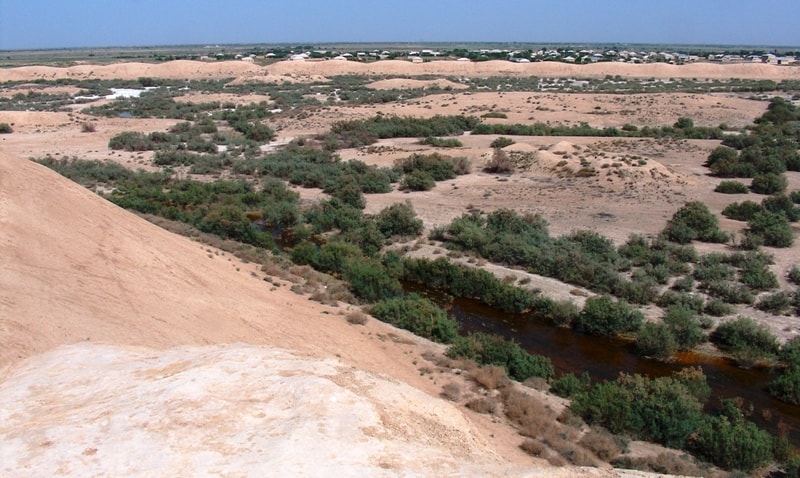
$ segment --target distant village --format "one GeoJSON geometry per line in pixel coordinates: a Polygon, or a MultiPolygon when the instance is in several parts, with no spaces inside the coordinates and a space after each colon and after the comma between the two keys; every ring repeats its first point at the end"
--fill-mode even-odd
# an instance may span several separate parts
{"type": "Polygon", "coordinates": [[[238,59],[246,62],[293,61],[351,61],[368,62],[393,59],[419,63],[444,59],[460,61],[475,61],[504,60],[520,63],[550,61],[577,64],[587,64],[601,62],[654,63],[683,64],[697,62],[738,63],[761,63],[777,65],[789,65],[798,63],[798,54],[780,54],[762,51],[718,52],[699,52],[687,53],[675,51],[660,51],[600,49],[545,48],[535,50],[487,49],[479,49],[471,50],[459,48],[448,50],[423,49],[417,50],[389,50],[381,49],[348,51],[341,49],[337,50],[276,48],[265,50],[257,48],[253,51],[237,52],[227,52],[224,47],[207,45],[206,49],[218,51],[198,56],[200,60],[209,61],[238,59]]]}

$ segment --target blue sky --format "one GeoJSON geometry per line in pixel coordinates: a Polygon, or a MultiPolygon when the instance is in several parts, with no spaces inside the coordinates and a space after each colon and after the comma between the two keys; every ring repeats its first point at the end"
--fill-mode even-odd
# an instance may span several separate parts
{"type": "Polygon", "coordinates": [[[0,0],[0,50],[43,48],[166,45],[178,44],[373,42],[511,42],[731,44],[800,46],[800,0],[390,0],[40,0],[0,0]]]}

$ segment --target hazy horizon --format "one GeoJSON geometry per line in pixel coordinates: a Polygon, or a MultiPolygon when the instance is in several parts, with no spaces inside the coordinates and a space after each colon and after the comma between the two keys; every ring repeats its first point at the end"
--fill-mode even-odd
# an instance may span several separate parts
{"type": "Polygon", "coordinates": [[[101,0],[27,0],[23,2],[0,0],[0,50],[165,46],[176,45],[409,43],[414,44],[452,43],[606,44],[697,46],[740,46],[792,48],[800,46],[800,31],[797,27],[800,5],[796,0],[694,0],[664,0],[656,2],[633,0],[564,0],[560,2],[500,0],[493,2],[442,0],[435,2],[416,0],[373,2],[358,0],[335,2],[316,0],[275,1],[268,4],[254,0],[223,2],[212,0],[120,0],[113,3],[101,0]]]}

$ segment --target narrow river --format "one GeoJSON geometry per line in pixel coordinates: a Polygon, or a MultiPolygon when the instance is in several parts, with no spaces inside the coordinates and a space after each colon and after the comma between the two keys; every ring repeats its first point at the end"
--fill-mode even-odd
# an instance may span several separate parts
{"type": "Polygon", "coordinates": [[[770,369],[761,368],[741,369],[728,359],[693,353],[685,353],[678,356],[676,361],[669,363],[643,358],[635,354],[632,344],[624,341],[579,334],[570,329],[554,326],[532,314],[512,314],[500,312],[474,300],[453,298],[440,293],[428,291],[412,285],[407,288],[421,293],[447,309],[449,314],[459,322],[462,333],[477,331],[497,334],[516,341],[530,353],[542,355],[550,358],[558,376],[569,371],[578,374],[588,372],[594,380],[615,379],[620,372],[633,373],[655,377],[668,375],[687,366],[701,366],[712,390],[712,396],[708,403],[712,407],[716,406],[720,398],[742,398],[746,409],[752,408],[751,420],[774,433],[781,431],[788,432],[793,445],[800,445],[800,407],[773,399],[765,390],[774,375],[770,369]]]}

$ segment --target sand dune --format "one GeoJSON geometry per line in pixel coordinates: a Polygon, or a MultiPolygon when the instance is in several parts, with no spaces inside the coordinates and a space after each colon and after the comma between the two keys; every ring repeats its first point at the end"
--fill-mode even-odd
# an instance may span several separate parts
{"type": "Polygon", "coordinates": [[[280,61],[265,67],[239,61],[206,62],[181,60],[156,64],[142,63],[118,63],[106,65],[82,65],[67,67],[33,66],[4,69],[0,70],[0,81],[17,81],[66,78],[131,79],[143,77],[200,79],[208,78],[243,77],[297,75],[331,76],[347,74],[392,75],[419,76],[424,75],[461,76],[525,76],[599,78],[609,75],[644,78],[699,78],[718,79],[741,78],[782,80],[789,79],[800,79],[800,67],[794,67],[760,64],[720,64],[698,63],[678,66],[660,63],[650,64],[599,63],[587,65],[574,65],[557,62],[540,62],[521,64],[504,61],[473,62],[439,61],[417,64],[399,60],[389,60],[370,63],[335,61],[280,61]]]}

